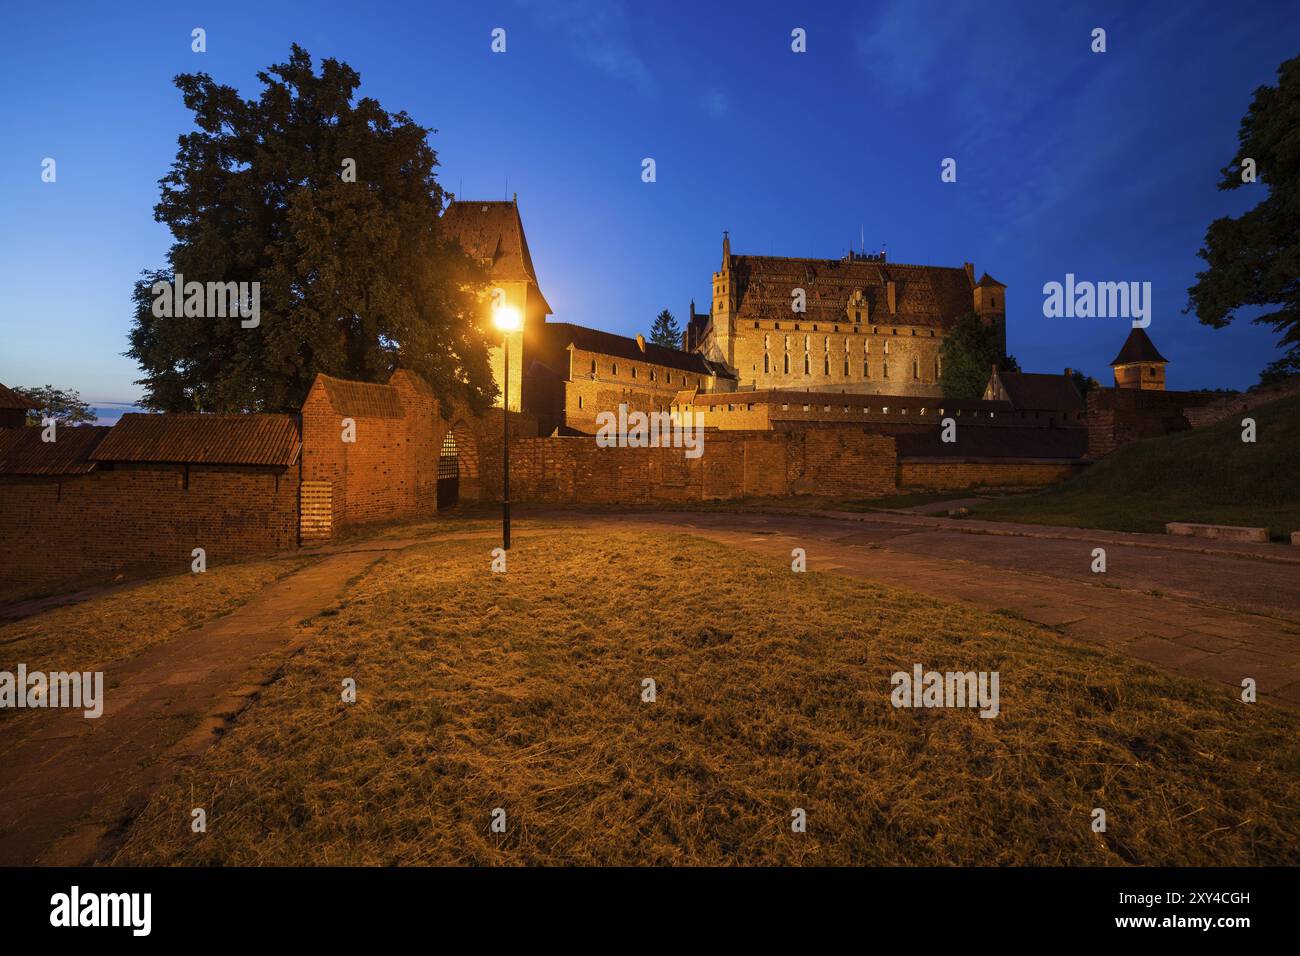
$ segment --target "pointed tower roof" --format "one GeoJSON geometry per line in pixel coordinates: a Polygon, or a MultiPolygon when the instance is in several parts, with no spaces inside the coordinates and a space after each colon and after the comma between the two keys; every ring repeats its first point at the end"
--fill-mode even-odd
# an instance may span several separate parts
{"type": "Polygon", "coordinates": [[[1168,364],[1168,360],[1161,355],[1143,329],[1138,327],[1133,327],[1115,359],[1110,363],[1111,367],[1137,363],[1157,363],[1168,364]]]}
{"type": "MultiPolygon", "coordinates": [[[[487,265],[490,278],[501,281],[528,281],[541,293],[516,200],[502,201],[454,201],[443,212],[441,222],[448,238],[457,239],[467,254],[487,265]]],[[[542,300],[547,315],[552,312],[543,295],[542,300]]]]}

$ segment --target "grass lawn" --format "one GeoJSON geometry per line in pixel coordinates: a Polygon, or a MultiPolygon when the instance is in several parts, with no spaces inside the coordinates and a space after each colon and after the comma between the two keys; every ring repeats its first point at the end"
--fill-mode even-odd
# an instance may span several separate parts
{"type": "Polygon", "coordinates": [[[1125,445],[1077,477],[1034,494],[1009,497],[972,507],[973,518],[1074,526],[1125,531],[1162,532],[1167,521],[1185,521],[1267,527],[1274,538],[1285,538],[1300,525],[1300,394],[1250,410],[1258,428],[1255,444],[1242,442],[1241,415],[1212,426],[1125,445]]]}
{"type": "Polygon", "coordinates": [[[191,573],[156,579],[76,604],[50,609],[19,620],[0,624],[0,671],[13,672],[20,661],[30,670],[94,670],[111,661],[134,655],[237,608],[267,585],[307,565],[307,559],[270,560],[212,568],[201,574],[191,573]]]}
{"type": "Polygon", "coordinates": [[[570,530],[520,533],[506,575],[489,573],[488,542],[445,541],[389,555],[356,583],[343,606],[315,619],[313,639],[212,749],[156,795],[132,826],[114,862],[178,864],[1243,864],[1300,863],[1300,717],[1265,704],[1243,705],[1223,688],[1166,675],[1027,623],[825,573],[792,574],[788,565],[685,536],[570,530]],[[918,663],[935,670],[997,670],[1001,676],[1001,715],[984,720],[973,710],[892,708],[890,674],[918,663]],[[208,833],[189,830],[194,807],[207,809],[208,833]],[[340,702],[341,680],[356,679],[357,703],[340,702]],[[1106,809],[1108,832],[1091,832],[1092,808],[1106,809]],[[791,832],[792,809],[807,811],[807,833],[791,832]],[[506,810],[506,833],[490,832],[493,808],[506,810]],[[657,701],[642,702],[642,679],[657,681],[657,701]]]}

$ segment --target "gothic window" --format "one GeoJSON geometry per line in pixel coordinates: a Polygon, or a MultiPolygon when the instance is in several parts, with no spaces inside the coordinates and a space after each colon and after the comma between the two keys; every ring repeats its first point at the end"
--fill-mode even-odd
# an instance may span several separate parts
{"type": "Polygon", "coordinates": [[[769,356],[765,351],[764,358],[764,372],[765,374],[769,373],[770,369],[770,361],[769,356]]]}
{"type": "Polygon", "coordinates": [[[595,376],[597,373],[597,363],[594,358],[591,362],[591,375],[595,376]]]}
{"type": "Polygon", "coordinates": [[[617,376],[618,372],[617,369],[617,364],[613,363],[611,366],[611,372],[613,376],[617,376]]]}
{"type": "Polygon", "coordinates": [[[869,378],[869,364],[868,360],[864,357],[863,364],[863,368],[862,375],[864,379],[869,378]]]}
{"type": "Polygon", "coordinates": [[[919,359],[914,356],[912,364],[913,378],[919,380],[919,359]]]}
{"type": "Polygon", "coordinates": [[[764,338],[764,346],[765,352],[769,348],[770,344],[770,335],[765,333],[764,338]]]}
{"type": "Polygon", "coordinates": [[[850,360],[846,357],[844,361],[844,376],[847,377],[850,375],[850,360]]]}
{"type": "Polygon", "coordinates": [[[806,352],[804,362],[804,374],[809,376],[810,372],[810,357],[806,352]]]}
{"type": "Polygon", "coordinates": [[[784,373],[788,375],[790,372],[790,358],[787,352],[784,357],[784,373]]]}
{"type": "Polygon", "coordinates": [[[824,359],[824,375],[830,376],[830,365],[829,356],[827,355],[824,359]]]}
{"type": "Polygon", "coordinates": [[[889,379],[888,358],[887,357],[882,360],[882,377],[885,379],[889,379]]]}

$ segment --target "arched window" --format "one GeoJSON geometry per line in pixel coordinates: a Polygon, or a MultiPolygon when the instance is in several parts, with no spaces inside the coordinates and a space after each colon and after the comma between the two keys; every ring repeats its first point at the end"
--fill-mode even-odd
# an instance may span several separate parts
{"type": "Polygon", "coordinates": [[[597,363],[594,358],[591,362],[591,375],[595,376],[597,373],[597,363]]]}
{"type": "Polygon", "coordinates": [[[765,352],[770,346],[770,335],[765,333],[764,338],[764,346],[765,352]]]}
{"type": "Polygon", "coordinates": [[[826,355],[824,359],[824,375],[829,376],[830,374],[830,364],[829,355],[826,355]]]}
{"type": "Polygon", "coordinates": [[[863,364],[863,370],[862,374],[864,379],[869,378],[869,364],[868,360],[864,357],[863,364]]]}
{"type": "Polygon", "coordinates": [[[611,372],[613,376],[617,376],[618,372],[616,363],[612,363],[611,368],[611,372]]]}
{"type": "Polygon", "coordinates": [[[804,374],[809,376],[810,372],[810,357],[806,352],[804,362],[804,374]]]}
{"type": "Polygon", "coordinates": [[[765,352],[764,356],[763,369],[765,374],[768,374],[770,370],[770,361],[768,353],[765,352]]]}
{"type": "Polygon", "coordinates": [[[919,380],[919,359],[914,355],[912,364],[913,378],[919,380]]]}
{"type": "Polygon", "coordinates": [[[889,377],[888,359],[887,357],[882,360],[882,377],[887,380],[889,377]]]}
{"type": "Polygon", "coordinates": [[[784,356],[784,373],[788,375],[790,372],[790,357],[787,352],[784,356]]]}
{"type": "Polygon", "coordinates": [[[850,375],[850,362],[847,356],[844,360],[844,376],[847,377],[850,375]]]}

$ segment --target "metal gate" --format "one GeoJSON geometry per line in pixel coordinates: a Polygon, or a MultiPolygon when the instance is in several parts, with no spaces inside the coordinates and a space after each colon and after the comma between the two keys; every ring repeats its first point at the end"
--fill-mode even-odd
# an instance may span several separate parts
{"type": "Polygon", "coordinates": [[[449,428],[444,437],[438,462],[437,483],[437,506],[440,511],[458,504],[459,480],[459,462],[454,435],[449,428]]]}

